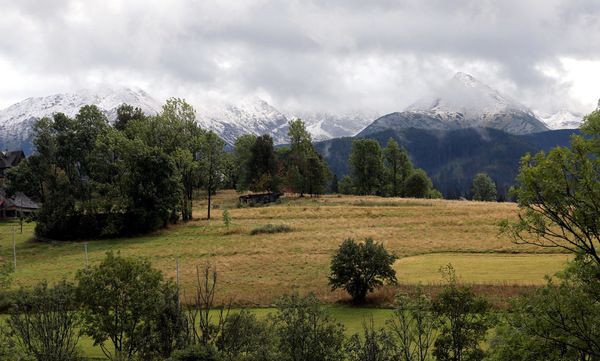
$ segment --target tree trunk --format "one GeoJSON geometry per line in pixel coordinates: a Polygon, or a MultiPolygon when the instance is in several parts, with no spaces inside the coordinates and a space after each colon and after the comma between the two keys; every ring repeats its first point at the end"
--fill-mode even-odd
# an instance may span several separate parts
{"type": "Polygon", "coordinates": [[[207,220],[210,220],[211,218],[211,196],[212,190],[210,186],[208,188],[208,203],[207,216],[207,220]]]}

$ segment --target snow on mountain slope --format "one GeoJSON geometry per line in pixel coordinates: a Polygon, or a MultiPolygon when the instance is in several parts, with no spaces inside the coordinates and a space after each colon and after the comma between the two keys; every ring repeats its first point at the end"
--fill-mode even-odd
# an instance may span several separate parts
{"type": "Polygon", "coordinates": [[[240,136],[246,134],[252,134],[257,135],[268,134],[272,136],[276,144],[287,143],[287,127],[288,119],[285,115],[262,99],[256,98],[248,98],[235,105],[231,104],[213,106],[209,110],[198,106],[197,117],[198,121],[201,127],[215,131],[218,134],[229,144],[234,144],[236,139],[240,136]]]}
{"type": "Polygon", "coordinates": [[[576,129],[580,127],[583,122],[583,114],[576,113],[565,109],[562,109],[557,112],[552,114],[541,113],[537,113],[538,117],[551,129],[576,129]]]}
{"type": "Polygon", "coordinates": [[[286,115],[265,101],[257,97],[247,98],[236,104],[217,105],[213,104],[211,109],[204,108],[201,104],[198,108],[198,122],[202,127],[216,131],[228,144],[233,144],[238,137],[244,134],[252,134],[257,135],[268,134],[272,136],[275,144],[284,144],[289,142],[287,133],[289,120],[301,119],[305,122],[306,126],[314,141],[354,135],[366,126],[378,116],[361,112],[337,114],[329,113],[302,113],[286,115]]]}
{"type": "Polygon", "coordinates": [[[55,113],[61,112],[74,117],[82,106],[93,104],[98,106],[107,116],[112,121],[116,119],[116,110],[119,105],[126,103],[135,107],[139,107],[147,114],[157,113],[161,108],[161,104],[147,93],[140,89],[133,89],[132,88],[108,88],[86,89],[71,93],[57,94],[43,97],[29,98],[8,107],[0,111],[0,149],[9,149],[20,148],[31,149],[32,126],[37,119],[47,116],[51,116],[55,113]]]}
{"type": "Polygon", "coordinates": [[[381,129],[416,127],[429,128],[433,126],[437,129],[455,129],[462,128],[483,127],[499,129],[514,134],[526,134],[548,130],[545,124],[540,121],[530,109],[484,84],[470,75],[459,72],[441,87],[437,89],[431,94],[417,101],[408,107],[403,112],[390,114],[378,119],[360,134],[365,135],[381,129]]]}
{"type": "Polygon", "coordinates": [[[351,112],[335,114],[322,112],[310,113],[305,112],[287,117],[293,119],[301,119],[305,122],[307,129],[311,134],[313,141],[319,141],[329,139],[355,135],[371,123],[375,119],[376,119],[380,114],[363,112],[351,112]]]}
{"type": "MultiPolygon", "coordinates": [[[[142,90],[125,88],[99,88],[91,90],[82,90],[71,93],[59,94],[43,97],[29,98],[0,111],[0,149],[24,148],[27,152],[31,151],[32,126],[37,119],[60,112],[74,117],[83,105],[93,104],[102,109],[111,121],[116,119],[116,108],[124,103],[140,108],[147,114],[155,114],[161,110],[161,103],[142,90]]],[[[252,134],[257,135],[268,134],[272,136],[276,144],[288,143],[288,117],[277,109],[260,98],[250,97],[235,104],[202,104],[196,106],[198,123],[201,127],[215,131],[229,144],[233,144],[238,137],[244,134],[252,134]]],[[[337,116],[332,114],[316,113],[302,116],[315,140],[319,140],[342,136],[353,135],[375,118],[356,113],[337,116]]]]}

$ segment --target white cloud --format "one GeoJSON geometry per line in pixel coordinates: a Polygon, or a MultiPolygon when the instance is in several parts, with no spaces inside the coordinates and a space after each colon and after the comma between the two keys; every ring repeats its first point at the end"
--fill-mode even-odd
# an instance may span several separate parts
{"type": "Polygon", "coordinates": [[[141,87],[160,98],[179,95],[197,104],[256,95],[267,98],[278,107],[288,110],[349,110],[357,108],[382,112],[400,110],[435,85],[452,76],[455,71],[466,71],[536,109],[548,109],[566,105],[583,111],[600,96],[598,76],[600,49],[590,44],[600,44],[600,3],[593,0],[508,0],[500,2],[467,0],[448,1],[440,0],[363,1],[353,0],[316,1],[310,0],[181,1],[51,0],[42,2],[30,0],[0,0],[3,15],[0,21],[0,62],[0,108],[26,97],[48,94],[106,83],[141,87]]]}

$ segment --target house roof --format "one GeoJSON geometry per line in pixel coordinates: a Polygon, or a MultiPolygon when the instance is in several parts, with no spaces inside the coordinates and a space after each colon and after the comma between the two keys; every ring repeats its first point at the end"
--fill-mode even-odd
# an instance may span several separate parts
{"type": "Polygon", "coordinates": [[[0,209],[7,209],[13,207],[19,209],[38,209],[41,207],[27,196],[20,192],[16,193],[13,197],[7,197],[4,190],[0,189],[0,209]]]}
{"type": "Polygon", "coordinates": [[[21,150],[17,150],[15,151],[8,151],[0,153],[0,169],[10,168],[18,165],[25,157],[25,153],[21,150]]]}

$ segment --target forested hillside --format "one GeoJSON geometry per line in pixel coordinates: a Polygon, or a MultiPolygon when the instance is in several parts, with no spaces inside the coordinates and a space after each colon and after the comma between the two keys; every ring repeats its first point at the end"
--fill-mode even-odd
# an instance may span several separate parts
{"type": "MultiPolygon", "coordinates": [[[[497,184],[500,196],[505,196],[509,187],[513,185],[517,174],[521,157],[527,153],[535,153],[540,150],[547,150],[557,146],[568,145],[571,134],[577,134],[578,130],[561,130],[521,135],[509,134],[499,130],[486,128],[472,128],[453,130],[435,130],[409,128],[397,130],[385,130],[368,136],[368,138],[376,139],[383,147],[391,137],[407,150],[412,161],[416,167],[423,168],[431,178],[435,187],[447,198],[455,198],[469,195],[472,179],[479,172],[487,172],[497,184]]],[[[315,143],[315,148],[323,155],[333,173],[340,179],[348,173],[348,160],[354,138],[348,137],[315,143]]]]}

